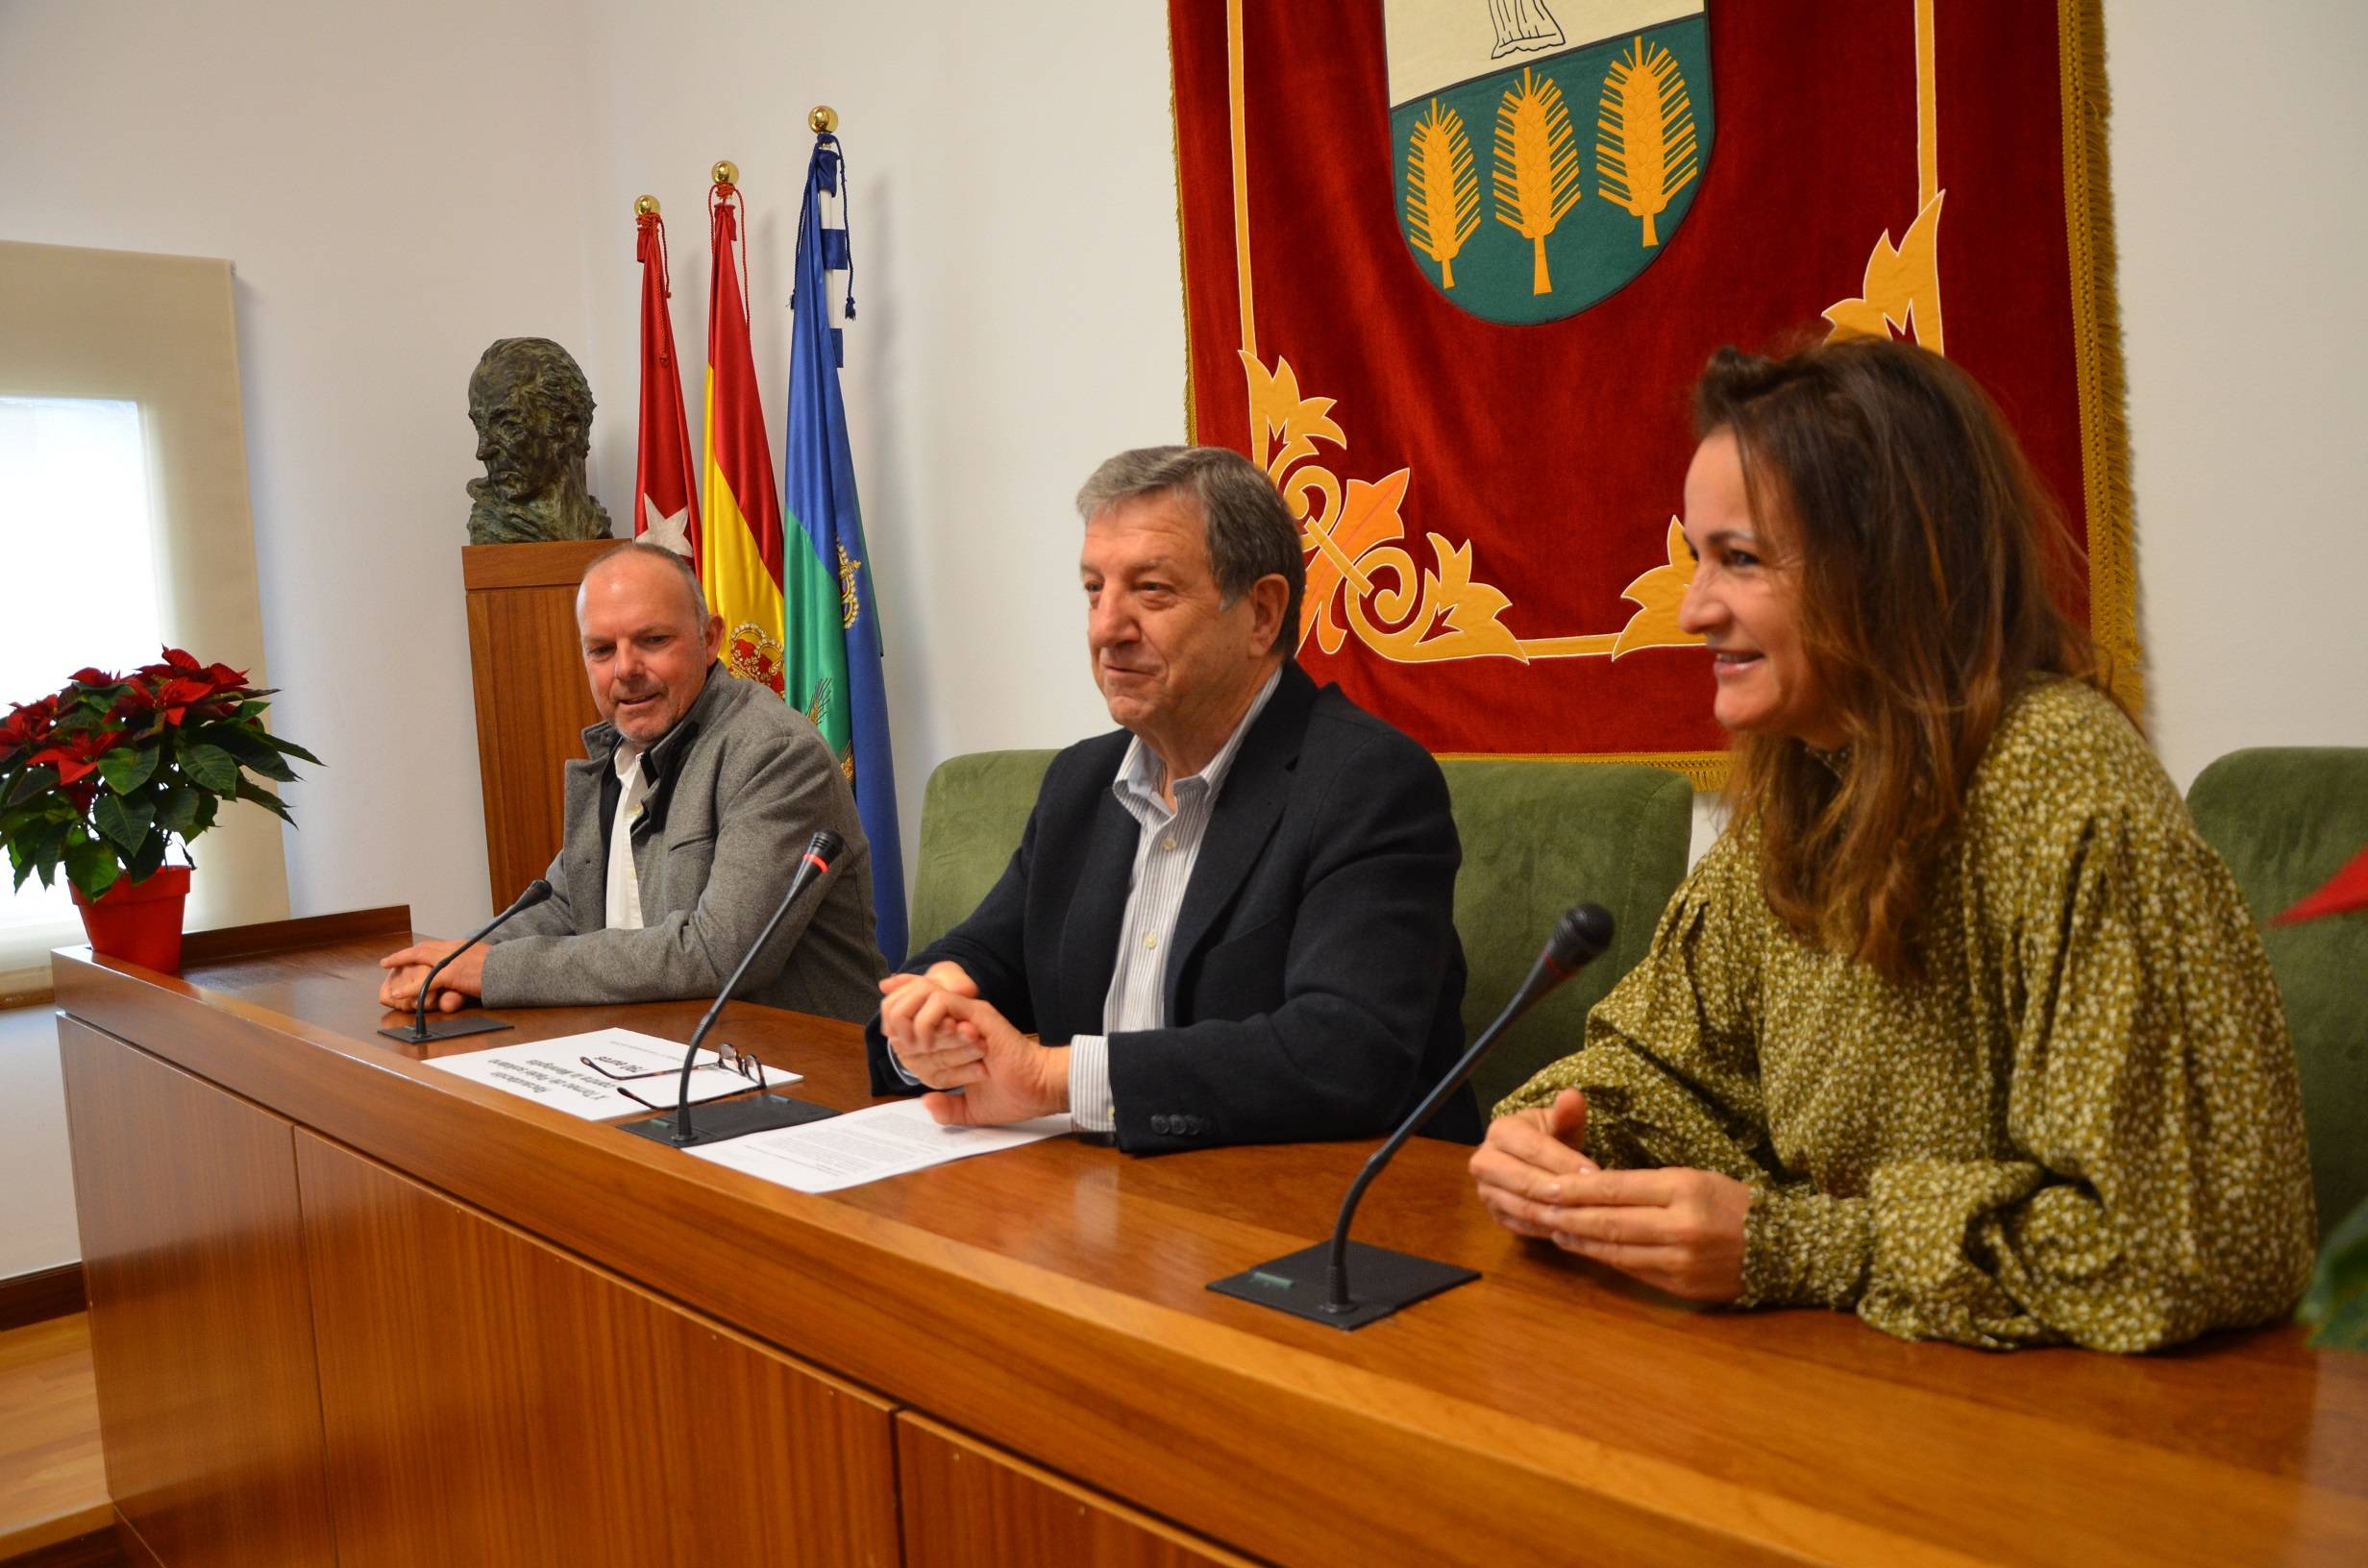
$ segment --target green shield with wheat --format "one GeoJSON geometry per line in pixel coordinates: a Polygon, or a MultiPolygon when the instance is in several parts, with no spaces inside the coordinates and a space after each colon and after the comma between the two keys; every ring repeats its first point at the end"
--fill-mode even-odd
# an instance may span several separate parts
{"type": "Polygon", "coordinates": [[[1692,203],[1711,148],[1714,123],[1705,0],[1385,0],[1395,196],[1399,225],[1414,262],[1452,304],[1485,320],[1512,324],[1557,320],[1592,306],[1637,277],[1671,242],[1692,203]]]}

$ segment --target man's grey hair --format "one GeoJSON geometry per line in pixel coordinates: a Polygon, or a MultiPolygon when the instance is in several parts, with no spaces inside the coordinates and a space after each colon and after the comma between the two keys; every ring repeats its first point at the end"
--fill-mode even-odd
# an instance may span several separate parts
{"type": "Polygon", "coordinates": [[[1112,506],[1156,495],[1172,494],[1191,499],[1201,516],[1210,565],[1224,603],[1229,606],[1265,575],[1281,575],[1288,586],[1287,603],[1270,650],[1290,660],[1297,641],[1306,576],[1299,532],[1283,499],[1267,474],[1244,455],[1227,448],[1166,446],[1128,450],[1101,463],[1075,498],[1078,514],[1087,523],[1112,506]]]}
{"type": "Polygon", "coordinates": [[[689,597],[695,627],[704,628],[710,614],[700,580],[689,559],[666,548],[640,540],[632,540],[601,554],[583,572],[579,584],[578,602],[580,607],[582,588],[595,575],[630,557],[643,556],[664,561],[678,574],[689,597]]]}

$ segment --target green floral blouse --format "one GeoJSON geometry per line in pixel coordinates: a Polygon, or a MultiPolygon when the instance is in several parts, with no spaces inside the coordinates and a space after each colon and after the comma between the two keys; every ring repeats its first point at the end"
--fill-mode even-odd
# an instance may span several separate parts
{"type": "Polygon", "coordinates": [[[1923,979],[1892,984],[1857,960],[1808,945],[1773,916],[1759,890],[1755,833],[1731,826],[1689,876],[1662,919],[1648,955],[1591,1014],[1582,1049],[1547,1067],[1497,1107],[1497,1115],[1544,1104],[1568,1086],[1589,1094],[1588,1154],[1607,1166],[1682,1165],[1722,1172],[1751,1184],[1741,1304],[1847,1307],[1886,1333],[2000,1348],[2059,1342],[2134,1352],[2283,1314],[2303,1290],[2316,1231],[2295,1064],[2278,991],[2237,889],[2137,732],[2094,690],[2060,679],[2034,686],[2010,710],[1975,776],[1958,848],[1944,870],[1920,943],[1923,979]]]}

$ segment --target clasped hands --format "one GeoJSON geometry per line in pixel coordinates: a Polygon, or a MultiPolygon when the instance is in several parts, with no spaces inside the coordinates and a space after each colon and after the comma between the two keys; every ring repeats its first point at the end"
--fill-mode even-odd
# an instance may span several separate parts
{"type": "Polygon", "coordinates": [[[881,1030],[902,1068],[932,1090],[922,1101],[937,1123],[949,1125],[1000,1125],[1068,1111],[1068,1047],[1046,1047],[1018,1031],[995,1007],[979,998],[976,985],[959,964],[942,960],[921,974],[893,974],[882,980],[881,1030]]]}
{"type": "Polygon", "coordinates": [[[1517,1235],[1548,1240],[1562,1249],[1596,1261],[1680,1298],[1707,1303],[1729,1303],[1741,1294],[1745,1218],[1753,1191],[1746,1184],[1720,1173],[1690,1168],[1605,1170],[1583,1153],[1587,1110],[1584,1093],[1566,1089],[1549,1107],[1525,1110],[1494,1120],[1468,1164],[1481,1202],[1499,1222],[1517,1235]]]}
{"type": "MultiPolygon", "coordinates": [[[[432,968],[461,946],[459,942],[446,939],[428,939],[383,957],[380,967],[387,971],[378,995],[379,1004],[389,1010],[412,1010],[432,968]]],[[[485,948],[481,944],[464,953],[436,976],[431,1011],[456,1012],[468,1000],[481,996],[485,948]]]]}

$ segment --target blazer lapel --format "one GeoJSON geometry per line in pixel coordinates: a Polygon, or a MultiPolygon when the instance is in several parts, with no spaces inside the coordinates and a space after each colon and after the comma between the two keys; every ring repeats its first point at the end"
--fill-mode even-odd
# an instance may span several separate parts
{"type": "Polygon", "coordinates": [[[563,890],[580,930],[597,930],[604,924],[606,895],[605,866],[603,853],[601,772],[609,767],[604,755],[595,760],[575,759],[565,763],[563,845],[563,890]]]}
{"type": "Polygon", "coordinates": [[[1139,823],[1115,798],[1105,778],[1097,796],[1083,852],[1078,858],[1079,876],[1071,897],[1061,938],[1060,998],[1068,1034],[1098,1034],[1101,1032],[1140,835],[1139,823]]]}
{"type": "Polygon", "coordinates": [[[1223,782],[1182,901],[1163,978],[1164,1008],[1170,1019],[1175,1019],[1175,991],[1185,959],[1196,951],[1257,864],[1288,800],[1291,779],[1317,693],[1312,679],[1294,663],[1286,665],[1275,693],[1244,741],[1223,782]]]}

